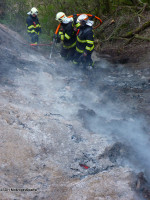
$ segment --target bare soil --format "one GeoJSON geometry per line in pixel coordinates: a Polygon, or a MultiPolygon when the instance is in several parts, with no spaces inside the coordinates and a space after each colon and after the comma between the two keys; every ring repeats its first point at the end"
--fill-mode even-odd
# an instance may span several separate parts
{"type": "MultiPolygon", "coordinates": [[[[150,42],[146,40],[136,39],[135,37],[132,41],[131,38],[122,38],[123,35],[140,27],[146,22],[150,20],[150,15],[149,11],[145,11],[142,15],[138,15],[127,10],[124,16],[119,16],[119,13],[115,13],[114,17],[109,17],[103,20],[103,23],[99,31],[97,28],[96,36],[101,39],[99,40],[101,41],[97,46],[97,50],[99,51],[100,55],[104,56],[109,55],[109,59],[113,62],[115,63],[128,64],[133,67],[139,67],[143,68],[148,65],[149,65],[150,58],[149,53],[150,55],[150,42]]],[[[150,32],[150,27],[147,27],[147,28],[139,33],[139,36],[146,37],[144,38],[149,38],[150,32]]]]}

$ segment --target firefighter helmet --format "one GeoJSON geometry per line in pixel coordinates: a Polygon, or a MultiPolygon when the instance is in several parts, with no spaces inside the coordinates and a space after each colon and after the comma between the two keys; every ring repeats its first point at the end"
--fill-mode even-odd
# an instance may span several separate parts
{"type": "Polygon", "coordinates": [[[37,15],[38,13],[38,11],[34,6],[31,10],[31,15],[37,15]]]}
{"type": "Polygon", "coordinates": [[[60,12],[59,11],[56,15],[56,20],[60,22],[61,23],[67,18],[65,14],[66,13],[60,12]]]}
{"type": "Polygon", "coordinates": [[[77,22],[80,23],[81,26],[83,26],[87,25],[92,27],[94,23],[94,21],[90,20],[88,16],[89,15],[84,14],[82,14],[78,17],[77,22]]]}
{"type": "Polygon", "coordinates": [[[78,17],[77,21],[78,19],[79,22],[84,21],[86,22],[88,19],[88,15],[84,14],[82,14],[78,17]]]}

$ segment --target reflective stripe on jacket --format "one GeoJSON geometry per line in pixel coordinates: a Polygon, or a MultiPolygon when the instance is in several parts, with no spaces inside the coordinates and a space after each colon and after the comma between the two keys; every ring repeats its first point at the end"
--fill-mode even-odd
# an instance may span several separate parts
{"type": "Polygon", "coordinates": [[[26,21],[27,25],[27,32],[32,35],[32,34],[36,34],[34,33],[39,34],[41,31],[41,26],[37,17],[33,17],[32,15],[29,15],[26,21]]]}
{"type": "Polygon", "coordinates": [[[77,37],[76,50],[77,52],[82,53],[86,52],[87,54],[92,53],[92,52],[94,48],[94,35],[92,27],[85,25],[87,26],[81,27],[80,26],[80,30],[79,33],[77,37]]]}
{"type": "Polygon", "coordinates": [[[68,22],[70,23],[66,24],[61,23],[61,28],[58,34],[60,39],[63,41],[63,47],[69,49],[67,48],[71,48],[75,46],[76,44],[76,34],[73,27],[73,22],[68,22]]]}

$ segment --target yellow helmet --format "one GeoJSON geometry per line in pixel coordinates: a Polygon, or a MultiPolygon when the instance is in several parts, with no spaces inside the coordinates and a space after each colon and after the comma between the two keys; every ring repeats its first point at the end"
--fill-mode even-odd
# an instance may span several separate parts
{"type": "Polygon", "coordinates": [[[56,20],[60,22],[61,23],[65,20],[66,20],[67,17],[66,16],[64,12],[58,12],[56,15],[56,20]]]}

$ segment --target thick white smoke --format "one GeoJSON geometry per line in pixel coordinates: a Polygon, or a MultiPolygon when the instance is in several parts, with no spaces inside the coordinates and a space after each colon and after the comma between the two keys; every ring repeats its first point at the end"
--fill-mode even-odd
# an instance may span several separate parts
{"type": "Polygon", "coordinates": [[[84,71],[79,67],[57,61],[54,67],[45,61],[37,60],[38,62],[39,70],[28,75],[24,75],[24,78],[18,79],[18,85],[20,89],[19,93],[28,98],[33,106],[42,109],[43,113],[50,109],[54,113],[59,114],[66,119],[76,119],[80,120],[79,112],[81,111],[82,119],[86,127],[95,133],[101,134],[107,138],[110,143],[118,141],[131,148],[131,157],[129,158],[135,168],[145,171],[150,178],[150,172],[149,168],[150,162],[150,150],[148,130],[148,125],[142,115],[138,114],[138,116],[133,114],[128,102],[123,102],[119,101],[117,95],[115,100],[111,98],[114,92],[113,87],[117,87],[117,85],[115,85],[116,79],[118,80],[118,86],[122,84],[113,74],[117,72],[120,77],[130,73],[131,72],[123,68],[123,66],[119,66],[118,70],[107,62],[100,60],[99,69],[95,69],[95,71],[84,71]],[[112,87],[111,96],[106,95],[107,88],[112,87]],[[99,89],[101,85],[108,86],[103,90],[99,89]],[[55,68],[51,74],[49,68],[55,68]]]}

